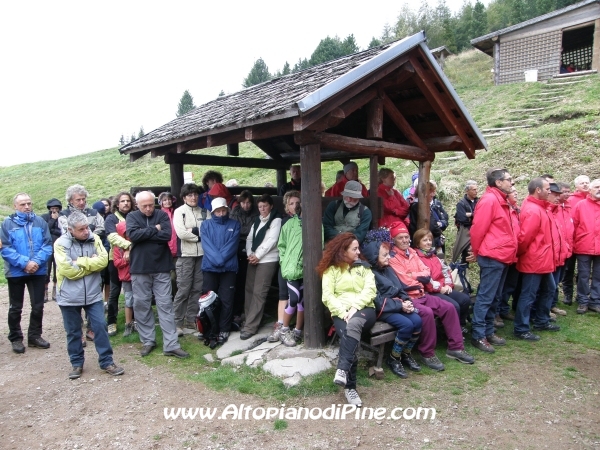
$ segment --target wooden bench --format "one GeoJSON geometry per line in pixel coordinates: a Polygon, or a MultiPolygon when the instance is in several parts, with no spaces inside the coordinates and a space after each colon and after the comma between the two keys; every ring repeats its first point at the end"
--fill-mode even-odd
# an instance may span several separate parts
{"type": "Polygon", "coordinates": [[[370,331],[369,330],[370,339],[368,344],[361,340],[361,345],[365,346],[379,353],[378,354],[376,366],[372,367],[369,372],[371,375],[375,374],[377,378],[383,377],[382,365],[385,347],[386,343],[395,340],[397,329],[393,326],[385,322],[377,321],[370,331]]]}

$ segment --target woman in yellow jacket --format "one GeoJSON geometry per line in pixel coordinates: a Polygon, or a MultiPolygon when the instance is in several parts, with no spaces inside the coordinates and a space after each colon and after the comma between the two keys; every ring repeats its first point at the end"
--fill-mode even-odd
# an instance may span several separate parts
{"type": "Polygon", "coordinates": [[[340,346],[337,369],[334,379],[334,383],[344,387],[347,402],[360,407],[362,402],[356,390],[356,375],[358,363],[357,353],[359,348],[360,338],[363,330],[369,330],[374,324],[376,320],[376,314],[374,306],[374,300],[376,293],[375,279],[368,263],[359,259],[359,243],[354,234],[347,232],[338,235],[326,245],[322,259],[317,267],[317,271],[322,278],[322,300],[331,313],[336,331],[340,339],[340,346]]]}

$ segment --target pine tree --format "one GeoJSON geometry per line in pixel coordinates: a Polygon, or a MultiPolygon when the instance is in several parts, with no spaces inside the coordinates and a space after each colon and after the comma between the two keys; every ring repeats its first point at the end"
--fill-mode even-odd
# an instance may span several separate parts
{"type": "Polygon", "coordinates": [[[122,134],[119,140],[119,144],[122,145],[126,144],[125,143],[125,139],[123,134],[122,134]]]}
{"type": "Polygon", "coordinates": [[[382,41],[376,38],[374,36],[368,46],[369,50],[371,48],[377,47],[381,45],[382,45],[382,41]]]}
{"type": "Polygon", "coordinates": [[[136,138],[135,133],[132,133],[131,137],[129,142],[132,142],[136,140],[136,138]]]}
{"type": "Polygon", "coordinates": [[[221,90],[218,95],[220,97],[225,96],[225,94],[224,90],[221,90]]]}
{"type": "Polygon", "coordinates": [[[470,36],[471,39],[481,36],[485,35],[487,30],[487,15],[485,10],[485,6],[478,0],[475,4],[473,9],[470,36]]]}
{"type": "Polygon", "coordinates": [[[267,66],[263,59],[259,58],[260,59],[256,60],[247,77],[243,81],[242,85],[246,88],[255,85],[265,82],[272,78],[267,66]]]}
{"type": "Polygon", "coordinates": [[[139,131],[138,134],[138,139],[144,136],[145,134],[143,126],[141,126],[139,131]]]}
{"type": "Polygon", "coordinates": [[[185,114],[195,108],[196,106],[194,105],[193,98],[187,89],[185,90],[181,98],[178,106],[178,110],[175,116],[179,117],[185,114]]]}

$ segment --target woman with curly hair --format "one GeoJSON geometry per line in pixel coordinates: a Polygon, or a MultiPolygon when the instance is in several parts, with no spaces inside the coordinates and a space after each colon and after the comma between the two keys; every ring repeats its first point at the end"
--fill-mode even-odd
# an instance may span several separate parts
{"type": "Polygon", "coordinates": [[[376,316],[374,305],[374,301],[376,294],[375,279],[368,263],[359,259],[360,254],[358,241],[355,235],[349,232],[345,232],[334,237],[326,246],[321,260],[316,269],[322,279],[322,301],[329,310],[333,319],[336,332],[340,338],[340,347],[337,368],[334,379],[334,383],[344,387],[345,396],[349,404],[361,406],[362,402],[356,390],[356,376],[358,364],[358,353],[361,335],[363,331],[368,330],[375,324],[376,316]]]}

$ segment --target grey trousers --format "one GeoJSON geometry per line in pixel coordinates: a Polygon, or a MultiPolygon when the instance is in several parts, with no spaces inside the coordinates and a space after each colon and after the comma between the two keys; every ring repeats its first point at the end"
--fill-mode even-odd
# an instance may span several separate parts
{"type": "Polygon", "coordinates": [[[260,325],[264,311],[266,300],[273,277],[279,266],[278,261],[256,264],[248,264],[245,288],[245,320],[244,331],[256,334],[260,325]]]}
{"type": "Polygon", "coordinates": [[[164,273],[142,274],[131,274],[134,299],[133,308],[140,339],[143,345],[156,345],[155,321],[151,303],[153,293],[155,299],[159,322],[163,335],[163,351],[170,351],[181,348],[178,342],[173,312],[173,303],[171,297],[171,282],[170,273],[164,273]]]}
{"type": "Polygon", "coordinates": [[[176,262],[177,286],[177,291],[173,303],[174,314],[176,326],[183,327],[184,321],[194,323],[199,309],[198,301],[202,293],[203,283],[203,274],[201,269],[202,261],[202,256],[198,257],[179,257],[176,262]]]}

